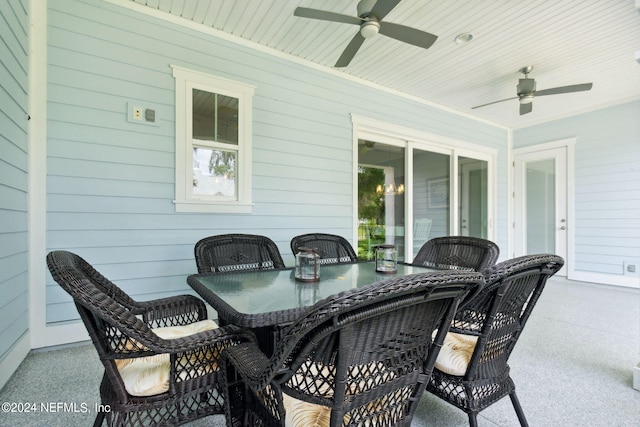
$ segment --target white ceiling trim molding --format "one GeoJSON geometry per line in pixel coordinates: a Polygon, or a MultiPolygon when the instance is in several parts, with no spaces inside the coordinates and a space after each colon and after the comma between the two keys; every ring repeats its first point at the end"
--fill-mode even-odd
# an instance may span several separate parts
{"type": "Polygon", "coordinates": [[[505,125],[477,117],[443,105],[393,89],[347,74],[338,71],[278,50],[248,40],[187,19],[182,18],[129,0],[102,0],[104,1],[143,14],[213,36],[220,39],[233,43],[302,65],[327,74],[400,97],[478,122],[486,124],[503,129],[509,129],[505,125]]]}

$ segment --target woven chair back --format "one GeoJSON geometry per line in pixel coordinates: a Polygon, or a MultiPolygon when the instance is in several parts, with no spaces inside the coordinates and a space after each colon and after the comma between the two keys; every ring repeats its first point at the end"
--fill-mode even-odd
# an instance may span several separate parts
{"type": "Polygon", "coordinates": [[[265,380],[270,377],[284,393],[297,399],[326,406],[331,408],[331,426],[338,426],[348,419],[356,425],[356,420],[379,420],[371,425],[409,425],[418,401],[428,381],[436,356],[460,299],[484,283],[482,274],[470,272],[443,271],[399,277],[338,294],[321,301],[308,309],[303,317],[290,327],[279,342],[265,372],[265,380]],[[440,332],[433,341],[431,336],[436,329],[440,332]]]}
{"type": "Polygon", "coordinates": [[[195,244],[194,251],[197,268],[199,273],[226,273],[244,271],[252,271],[285,268],[284,262],[277,246],[271,239],[265,236],[248,234],[225,234],[207,237],[202,239],[195,244]]]}
{"type": "Polygon", "coordinates": [[[293,254],[295,255],[300,247],[308,247],[314,249],[320,256],[320,263],[325,264],[347,263],[358,261],[357,255],[348,240],[341,236],[332,234],[318,233],[310,233],[294,237],[291,241],[290,246],[293,254]]]}
{"type": "Polygon", "coordinates": [[[455,269],[476,271],[480,272],[495,264],[499,255],[499,249],[496,244],[488,240],[474,237],[462,236],[445,236],[431,239],[423,245],[413,260],[413,264],[425,266],[440,269],[455,269]]]}
{"type": "Polygon", "coordinates": [[[470,326],[480,331],[478,341],[467,372],[469,379],[489,378],[508,369],[507,362],[519,337],[549,278],[561,268],[564,262],[560,256],[543,254],[519,257],[502,262],[485,271],[486,284],[476,296],[457,312],[453,322],[451,331],[463,330],[468,331],[470,326]]]}

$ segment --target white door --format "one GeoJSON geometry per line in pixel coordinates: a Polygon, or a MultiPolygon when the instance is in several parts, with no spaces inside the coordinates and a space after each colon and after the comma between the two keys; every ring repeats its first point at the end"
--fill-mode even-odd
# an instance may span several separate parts
{"type": "MultiPolygon", "coordinates": [[[[562,146],[537,151],[523,150],[514,150],[514,208],[515,213],[514,230],[515,256],[519,256],[539,253],[551,253],[561,256],[565,261],[565,266],[568,262],[567,253],[569,229],[572,225],[568,223],[567,146],[562,146]]],[[[563,268],[558,274],[566,275],[566,267],[563,268]]]]}

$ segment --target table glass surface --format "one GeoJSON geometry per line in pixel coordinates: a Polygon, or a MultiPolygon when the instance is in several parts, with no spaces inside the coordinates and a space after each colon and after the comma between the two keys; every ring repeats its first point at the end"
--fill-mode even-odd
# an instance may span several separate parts
{"type": "MultiPolygon", "coordinates": [[[[271,270],[237,273],[215,274],[200,274],[191,276],[189,280],[196,281],[209,292],[214,294],[238,312],[249,315],[309,306],[325,298],[343,291],[400,276],[433,271],[432,269],[404,264],[398,264],[396,274],[387,274],[375,272],[375,262],[358,262],[360,263],[323,265],[320,269],[320,281],[311,283],[295,281],[295,273],[294,269],[271,270]]],[[[201,297],[211,304],[211,298],[200,290],[201,297]]]]}

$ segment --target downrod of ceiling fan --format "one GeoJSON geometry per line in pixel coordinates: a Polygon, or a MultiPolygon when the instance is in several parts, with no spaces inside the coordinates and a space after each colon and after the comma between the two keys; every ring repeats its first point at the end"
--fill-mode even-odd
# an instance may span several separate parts
{"type": "Polygon", "coordinates": [[[521,67],[523,68],[519,69],[519,72],[522,73],[527,77],[528,74],[532,71],[533,67],[532,65],[528,65],[530,66],[521,67]]]}

